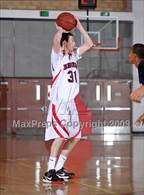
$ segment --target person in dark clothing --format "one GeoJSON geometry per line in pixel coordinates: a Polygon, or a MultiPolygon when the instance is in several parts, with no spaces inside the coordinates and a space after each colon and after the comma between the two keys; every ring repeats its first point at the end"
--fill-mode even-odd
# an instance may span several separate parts
{"type": "MultiPolygon", "coordinates": [[[[137,43],[133,45],[130,50],[129,57],[129,61],[130,63],[135,65],[138,70],[138,73],[140,86],[130,94],[130,98],[132,101],[140,103],[142,99],[144,96],[144,44],[138,43],[137,43]]],[[[136,123],[140,123],[144,124],[144,113],[137,119],[136,123]]]]}

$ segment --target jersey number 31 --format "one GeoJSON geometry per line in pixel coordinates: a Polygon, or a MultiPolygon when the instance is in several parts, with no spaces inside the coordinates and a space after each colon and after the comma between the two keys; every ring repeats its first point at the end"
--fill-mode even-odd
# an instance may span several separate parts
{"type": "Polygon", "coordinates": [[[69,77],[68,82],[72,83],[75,82],[77,83],[77,75],[75,70],[74,72],[70,70],[69,72],[68,70],[69,77]]]}

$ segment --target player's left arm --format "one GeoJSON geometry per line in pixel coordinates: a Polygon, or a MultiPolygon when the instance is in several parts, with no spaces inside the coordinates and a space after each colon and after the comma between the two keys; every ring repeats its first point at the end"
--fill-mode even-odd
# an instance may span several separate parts
{"type": "Polygon", "coordinates": [[[141,100],[144,96],[144,85],[142,85],[130,94],[130,99],[133,101],[137,102],[141,102],[141,100]]]}
{"type": "Polygon", "coordinates": [[[91,47],[92,49],[93,43],[90,37],[86,31],[83,27],[78,18],[76,18],[77,22],[77,26],[76,26],[78,30],[79,30],[81,34],[84,38],[84,44],[82,44],[79,48],[79,54],[80,56],[90,49],[91,47]]]}

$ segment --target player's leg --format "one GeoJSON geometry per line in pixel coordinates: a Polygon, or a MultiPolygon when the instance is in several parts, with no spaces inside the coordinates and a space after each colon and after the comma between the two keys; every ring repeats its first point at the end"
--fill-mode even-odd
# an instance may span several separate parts
{"type": "Polygon", "coordinates": [[[73,149],[79,141],[81,137],[81,133],[79,129],[80,129],[79,120],[77,109],[74,101],[72,101],[69,106],[69,109],[70,113],[69,111],[70,115],[68,120],[67,118],[67,122],[71,121],[70,122],[69,130],[70,134],[70,137],[72,137],[72,139],[69,139],[64,145],[58,160],[55,168],[57,172],[58,173],[62,173],[71,176],[69,175],[73,175],[73,174],[65,172],[64,170],[64,166],[65,162],[67,159],[69,155],[73,149]]]}
{"type": "Polygon", "coordinates": [[[64,165],[65,161],[67,160],[68,156],[75,146],[79,141],[79,139],[75,138],[73,139],[71,139],[67,141],[64,145],[60,155],[57,163],[55,168],[56,170],[57,171],[61,169],[64,165]]]}
{"type": "Polygon", "coordinates": [[[74,176],[75,174],[71,172],[69,172],[64,169],[64,165],[69,155],[73,149],[79,141],[80,139],[75,138],[75,139],[70,140],[64,144],[63,148],[60,155],[55,168],[57,175],[59,175],[62,179],[64,176],[69,177],[74,176]]]}
{"type": "Polygon", "coordinates": [[[62,146],[62,144],[64,140],[63,138],[56,138],[53,142],[51,146],[50,155],[48,163],[48,171],[52,169],[55,169],[56,159],[57,161],[57,156],[61,146],[62,146]]]}
{"type": "Polygon", "coordinates": [[[50,156],[48,162],[48,168],[46,173],[44,174],[43,181],[49,183],[53,181],[57,181],[61,180],[56,174],[55,170],[55,166],[57,159],[58,154],[61,147],[64,141],[64,136],[66,135],[61,134],[60,129],[58,129],[57,124],[53,117],[53,105],[52,102],[49,108],[48,116],[47,121],[52,125],[50,125],[46,128],[45,139],[47,141],[53,140],[53,142],[51,144],[50,152],[50,156]]]}
{"type": "Polygon", "coordinates": [[[62,179],[56,175],[55,166],[57,160],[57,156],[62,144],[63,144],[64,139],[62,138],[56,138],[53,142],[51,146],[50,157],[49,156],[48,167],[48,171],[44,174],[43,181],[44,182],[51,183],[53,181],[63,181],[63,179],[62,179]]]}
{"type": "Polygon", "coordinates": [[[79,141],[81,139],[75,138],[73,139],[69,139],[68,142],[65,143],[62,150],[61,154],[67,157],[68,157],[69,153],[72,151],[75,146],[79,141]]]}

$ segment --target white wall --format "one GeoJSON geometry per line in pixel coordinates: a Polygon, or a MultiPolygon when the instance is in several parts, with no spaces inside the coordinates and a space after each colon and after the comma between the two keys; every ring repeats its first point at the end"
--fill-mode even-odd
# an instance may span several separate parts
{"type": "MultiPolygon", "coordinates": [[[[133,43],[144,43],[144,0],[133,0],[133,13],[134,17],[133,34],[133,43]]],[[[133,103],[133,109],[132,113],[133,119],[133,131],[135,132],[139,131],[143,131],[144,133],[144,126],[136,126],[135,123],[136,120],[140,114],[144,113],[144,101],[143,99],[141,104],[135,103],[133,103]]],[[[134,66],[133,68],[133,90],[139,86],[138,73],[137,69],[134,66]]]]}

